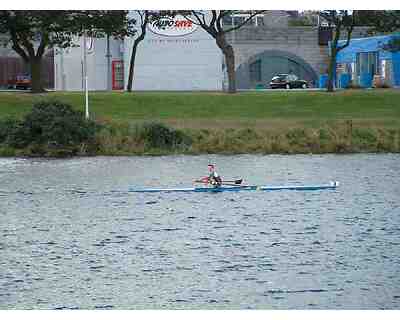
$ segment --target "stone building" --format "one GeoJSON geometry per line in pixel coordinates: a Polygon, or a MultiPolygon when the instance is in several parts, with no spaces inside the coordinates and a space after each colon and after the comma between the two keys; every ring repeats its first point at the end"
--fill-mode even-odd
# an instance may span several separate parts
{"type": "MultiPolygon", "coordinates": [[[[317,86],[319,75],[326,73],[329,59],[329,29],[327,38],[322,39],[327,30],[319,26],[307,26],[293,27],[288,24],[289,15],[282,14],[282,11],[273,12],[269,15],[264,16],[264,24],[256,26],[252,25],[243,27],[234,32],[228,33],[228,40],[234,47],[236,67],[237,83],[238,88],[243,89],[248,89],[266,86],[274,75],[281,73],[293,73],[303,79],[308,81],[312,86],[317,86]]],[[[356,27],[353,33],[353,37],[361,38],[367,36],[367,28],[360,27],[356,27]]]]}

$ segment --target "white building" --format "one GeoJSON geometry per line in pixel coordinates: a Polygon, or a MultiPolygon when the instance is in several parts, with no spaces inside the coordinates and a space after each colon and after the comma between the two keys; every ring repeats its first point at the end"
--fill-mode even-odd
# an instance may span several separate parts
{"type": "MultiPolygon", "coordinates": [[[[222,55],[220,50],[216,45],[215,40],[199,26],[193,24],[180,15],[172,19],[167,17],[149,24],[145,38],[139,45],[137,52],[135,66],[135,76],[132,90],[222,90],[222,55]]],[[[131,51],[134,39],[128,38],[124,43],[125,86],[127,85],[129,65],[131,57],[131,51]]],[[[136,13],[132,11],[132,15],[139,19],[136,13]]]]}
{"type": "MultiPolygon", "coordinates": [[[[136,55],[133,86],[132,90],[169,90],[173,91],[194,90],[221,90],[223,81],[222,64],[222,55],[213,38],[200,27],[193,24],[180,15],[173,19],[166,18],[149,24],[145,38],[139,45],[136,55]]],[[[127,38],[123,41],[109,39],[109,54],[107,54],[107,39],[88,39],[87,41],[87,63],[88,85],[89,90],[100,90],[123,89],[127,87],[129,66],[134,38],[127,38]]],[[[84,89],[83,46],[82,38],[77,40],[78,47],[74,47],[63,50],[57,49],[55,55],[55,90],[78,91],[84,89]]],[[[131,15],[135,17],[140,21],[136,11],[132,11],[131,15]]]]}
{"type": "MultiPolygon", "coordinates": [[[[104,38],[99,39],[87,38],[86,44],[87,48],[87,63],[88,85],[89,90],[104,90],[119,89],[123,89],[123,80],[121,77],[121,82],[118,87],[118,81],[112,81],[113,79],[118,80],[119,68],[122,62],[123,53],[122,48],[122,41],[109,38],[109,55],[107,48],[107,40],[104,38]],[[108,60],[110,67],[108,70],[108,60]]],[[[54,57],[55,71],[55,90],[68,91],[80,91],[84,89],[84,62],[83,38],[79,38],[74,42],[80,46],[63,49],[56,49],[54,57]]]]}

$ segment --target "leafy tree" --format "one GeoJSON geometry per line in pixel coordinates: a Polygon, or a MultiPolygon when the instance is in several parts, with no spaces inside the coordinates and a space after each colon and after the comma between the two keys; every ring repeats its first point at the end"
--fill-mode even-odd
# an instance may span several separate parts
{"type": "Polygon", "coordinates": [[[353,29],[356,24],[357,11],[341,10],[325,10],[319,12],[319,15],[327,21],[329,26],[333,29],[333,39],[331,43],[330,50],[330,59],[328,67],[328,81],[327,88],[328,92],[334,92],[334,77],[336,73],[336,61],[338,52],[344,49],[349,45],[353,29]],[[344,44],[338,46],[338,42],[343,31],[346,33],[346,40],[344,44]]]}
{"type": "Polygon", "coordinates": [[[231,10],[210,10],[211,18],[210,18],[203,12],[193,10],[189,11],[181,11],[180,13],[184,15],[186,19],[199,26],[215,39],[217,45],[221,50],[225,58],[228,75],[228,93],[236,93],[235,64],[234,51],[232,45],[227,42],[226,38],[226,34],[240,28],[255,16],[265,11],[266,10],[261,10],[249,11],[247,18],[237,25],[232,27],[224,27],[222,22],[224,18],[231,15],[235,11],[231,10]]]}
{"type": "Polygon", "coordinates": [[[400,10],[359,10],[357,16],[358,24],[365,26],[371,26],[371,33],[389,32],[400,31],[400,10]]]}
{"type": "Polygon", "coordinates": [[[400,52],[400,37],[398,36],[389,40],[387,44],[382,45],[382,49],[393,53],[396,52],[400,52]]]}
{"type": "Polygon", "coordinates": [[[30,65],[32,84],[32,92],[43,92],[41,73],[42,58],[46,51],[54,47],[66,48],[73,46],[74,37],[82,35],[85,29],[90,36],[101,37],[105,34],[117,37],[122,37],[132,35],[135,31],[133,27],[133,21],[130,21],[126,11],[96,11],[92,10],[84,11],[18,11],[0,10],[0,32],[7,36],[6,43],[10,43],[13,50],[20,55],[24,62],[30,65]]]}

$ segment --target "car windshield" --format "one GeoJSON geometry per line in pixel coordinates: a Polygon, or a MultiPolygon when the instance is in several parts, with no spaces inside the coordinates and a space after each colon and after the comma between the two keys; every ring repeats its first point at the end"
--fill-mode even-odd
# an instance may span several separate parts
{"type": "Polygon", "coordinates": [[[20,81],[30,80],[30,76],[26,75],[17,75],[16,78],[19,82],[20,81]]]}
{"type": "Polygon", "coordinates": [[[278,76],[274,76],[271,81],[275,82],[280,81],[284,81],[286,79],[286,75],[276,75],[278,76]]]}

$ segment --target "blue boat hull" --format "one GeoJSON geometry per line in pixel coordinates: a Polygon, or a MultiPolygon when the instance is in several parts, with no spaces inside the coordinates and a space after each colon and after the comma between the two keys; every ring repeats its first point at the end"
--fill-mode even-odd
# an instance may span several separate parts
{"type": "Polygon", "coordinates": [[[231,191],[235,192],[240,191],[268,191],[287,190],[310,191],[315,190],[334,189],[338,187],[339,183],[337,182],[331,182],[330,184],[322,185],[312,185],[276,186],[256,186],[252,185],[248,186],[233,186],[211,187],[204,187],[182,188],[150,188],[146,189],[130,188],[129,191],[132,192],[220,192],[231,191]]]}

